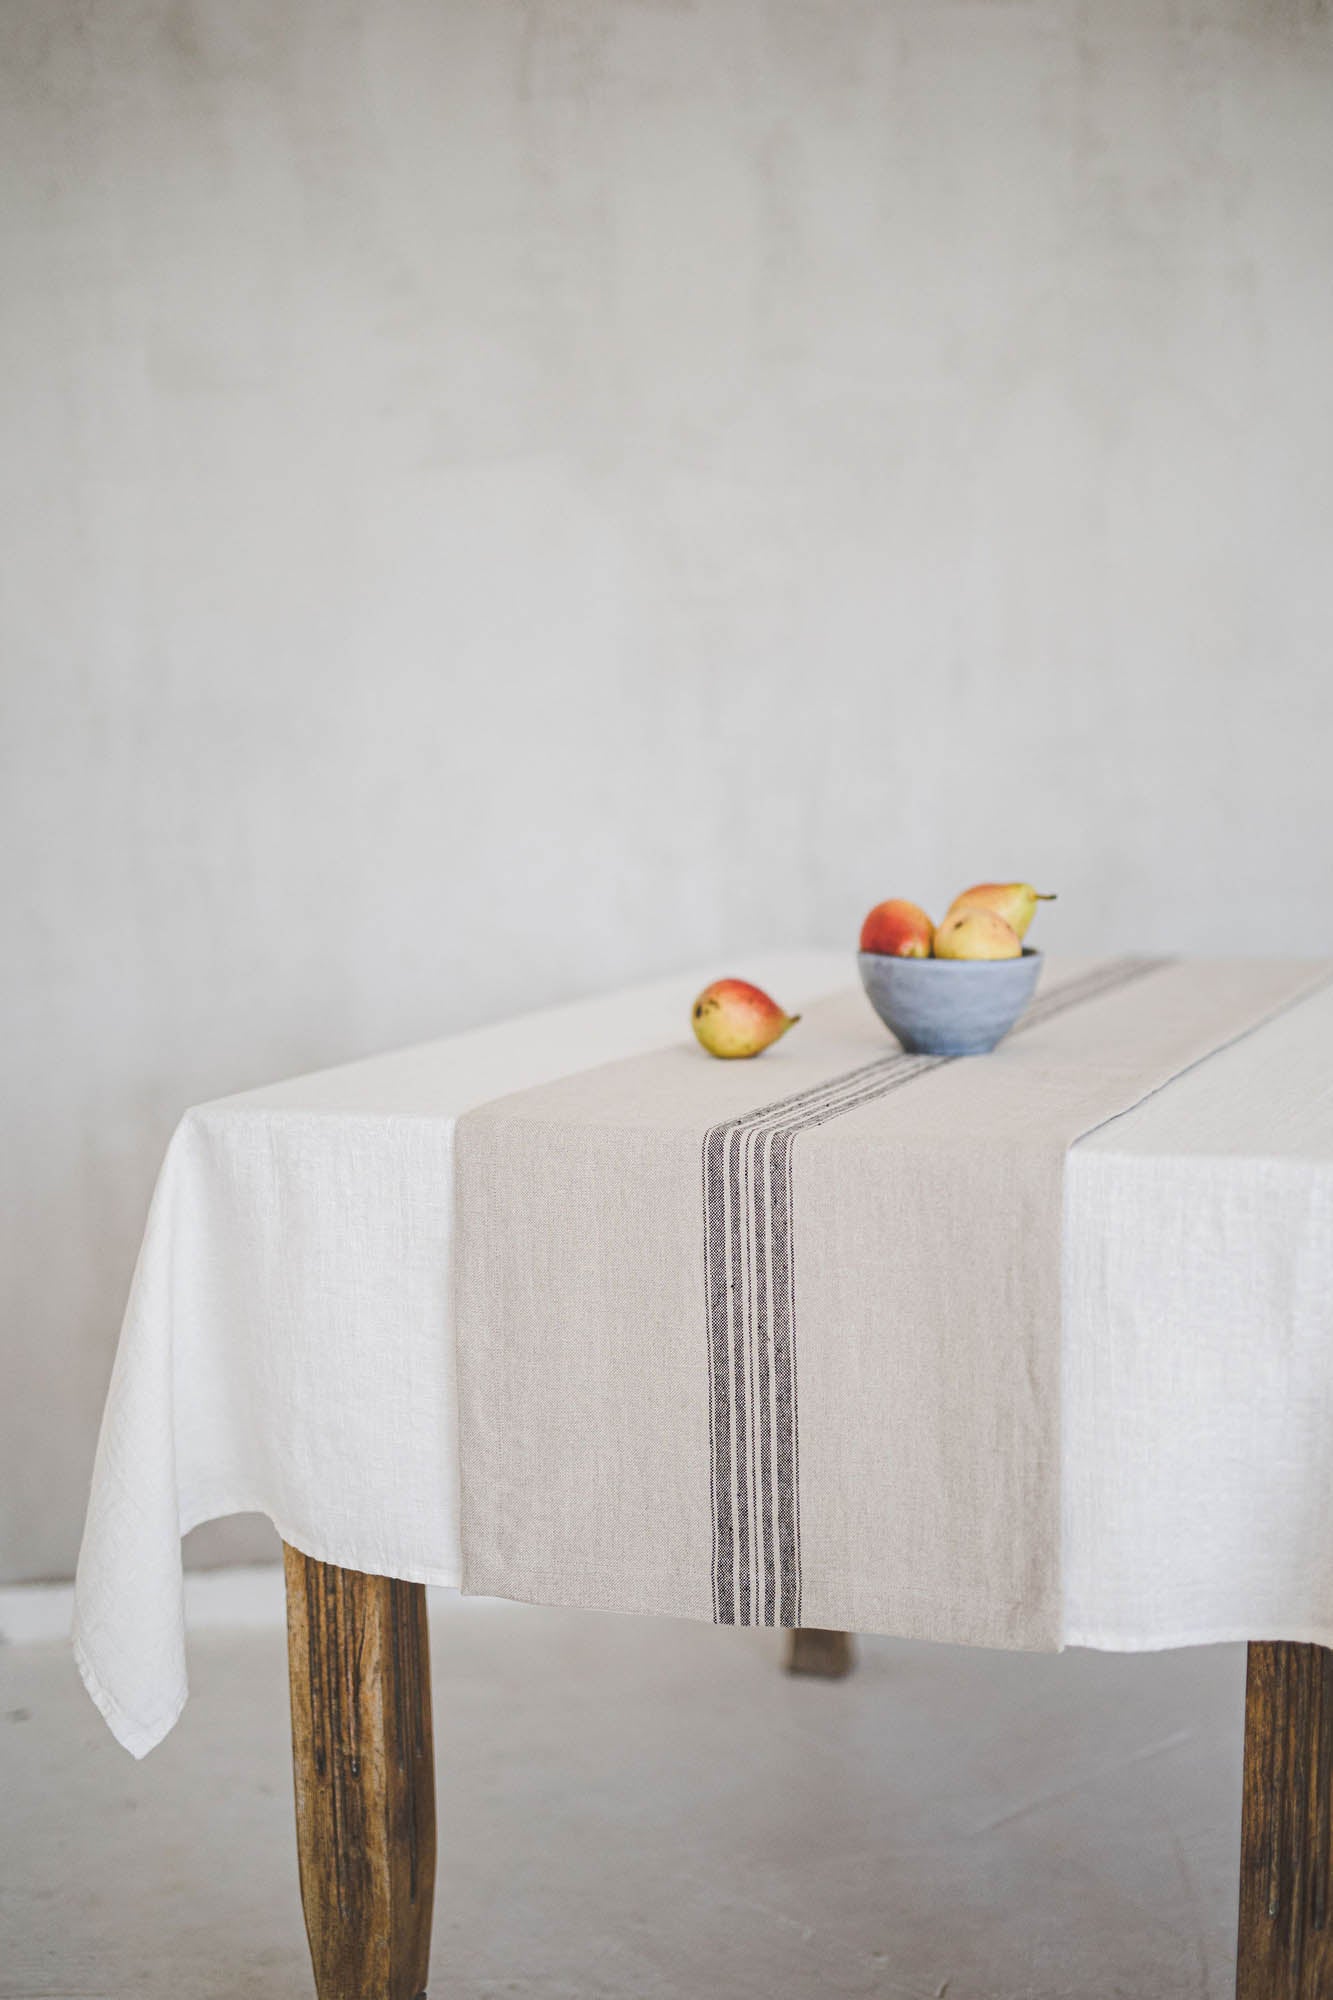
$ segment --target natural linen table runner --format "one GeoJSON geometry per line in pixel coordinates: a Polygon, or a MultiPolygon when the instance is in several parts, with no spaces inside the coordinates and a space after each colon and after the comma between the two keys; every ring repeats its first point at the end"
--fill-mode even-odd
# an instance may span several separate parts
{"type": "Polygon", "coordinates": [[[1295,961],[1113,961],[1084,966],[1041,992],[1014,1035],[984,1059],[949,1060],[901,1054],[854,991],[814,1004],[798,1030],[760,1063],[714,1063],[688,1043],[579,1073],[469,1111],[456,1129],[456,1277],[463,1587],[525,1600],[700,1617],[722,1623],[825,1626],[1007,1647],[1055,1648],[1061,1641],[1061,1238],[1065,1154],[1073,1143],[1322,983],[1327,969],[1295,961]]]}

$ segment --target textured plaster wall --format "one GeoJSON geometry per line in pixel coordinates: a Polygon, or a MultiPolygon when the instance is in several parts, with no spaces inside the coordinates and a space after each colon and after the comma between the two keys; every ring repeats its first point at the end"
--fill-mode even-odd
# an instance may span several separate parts
{"type": "Polygon", "coordinates": [[[0,10],[0,670],[3,698],[0,1260],[2,1575],[57,1575],[72,1565],[100,1402],[148,1193],[170,1126],[189,1101],[689,962],[783,940],[848,940],[863,905],[893,891],[934,902],[976,874],[1027,873],[1063,893],[1042,924],[1048,946],[1332,950],[1333,21],[1313,0],[921,0],[10,0],[0,10]]]}

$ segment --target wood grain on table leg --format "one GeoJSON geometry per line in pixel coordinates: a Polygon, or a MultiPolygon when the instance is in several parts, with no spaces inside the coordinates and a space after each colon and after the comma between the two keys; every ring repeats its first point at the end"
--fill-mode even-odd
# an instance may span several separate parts
{"type": "Polygon", "coordinates": [[[418,2000],[427,1982],[435,1874],[434,1782],[428,1639],[424,1586],[325,1565],[284,1544],[297,1835],[302,1899],[319,2000],[418,2000]]]}
{"type": "Polygon", "coordinates": [[[1237,2000],[1333,2000],[1333,1652],[1313,1644],[1253,1643],[1248,1653],[1237,1985],[1237,2000]]]}
{"type": "Polygon", "coordinates": [[[842,1631],[813,1628],[797,1628],[790,1631],[785,1666],[788,1673],[829,1678],[842,1678],[850,1671],[855,1660],[851,1635],[842,1631]]]}

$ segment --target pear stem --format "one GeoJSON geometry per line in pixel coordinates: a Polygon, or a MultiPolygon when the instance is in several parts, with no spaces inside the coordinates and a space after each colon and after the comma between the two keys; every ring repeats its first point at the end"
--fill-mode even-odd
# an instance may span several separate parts
{"type": "Polygon", "coordinates": [[[1041,901],[1058,899],[1057,894],[1053,893],[1045,893],[1035,892],[1035,900],[1041,901]]]}

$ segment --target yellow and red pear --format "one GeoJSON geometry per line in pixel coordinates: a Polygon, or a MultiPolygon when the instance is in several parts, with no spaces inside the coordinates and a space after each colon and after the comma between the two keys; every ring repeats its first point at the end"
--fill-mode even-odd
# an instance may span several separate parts
{"type": "Polygon", "coordinates": [[[986,907],[978,906],[956,910],[937,928],[934,938],[934,956],[941,959],[984,961],[1009,960],[1021,956],[1023,946],[1013,928],[1000,916],[986,907]]]}
{"type": "Polygon", "coordinates": [[[882,955],[923,958],[931,956],[934,926],[925,911],[910,901],[895,898],[879,903],[867,914],[861,929],[859,947],[861,952],[882,955]]]}
{"type": "Polygon", "coordinates": [[[750,1058],[768,1048],[790,1029],[800,1017],[786,1014],[763,990],[744,980],[724,977],[710,984],[698,995],[691,1009],[692,1030],[707,1053],[722,1059],[750,1058]]]}
{"type": "Polygon", "coordinates": [[[946,914],[946,920],[963,909],[980,908],[990,910],[1008,924],[1021,941],[1031,923],[1038,901],[1055,900],[1055,895],[1038,892],[1030,883],[1016,882],[1012,883],[984,883],[975,885],[955,898],[946,914]]]}

